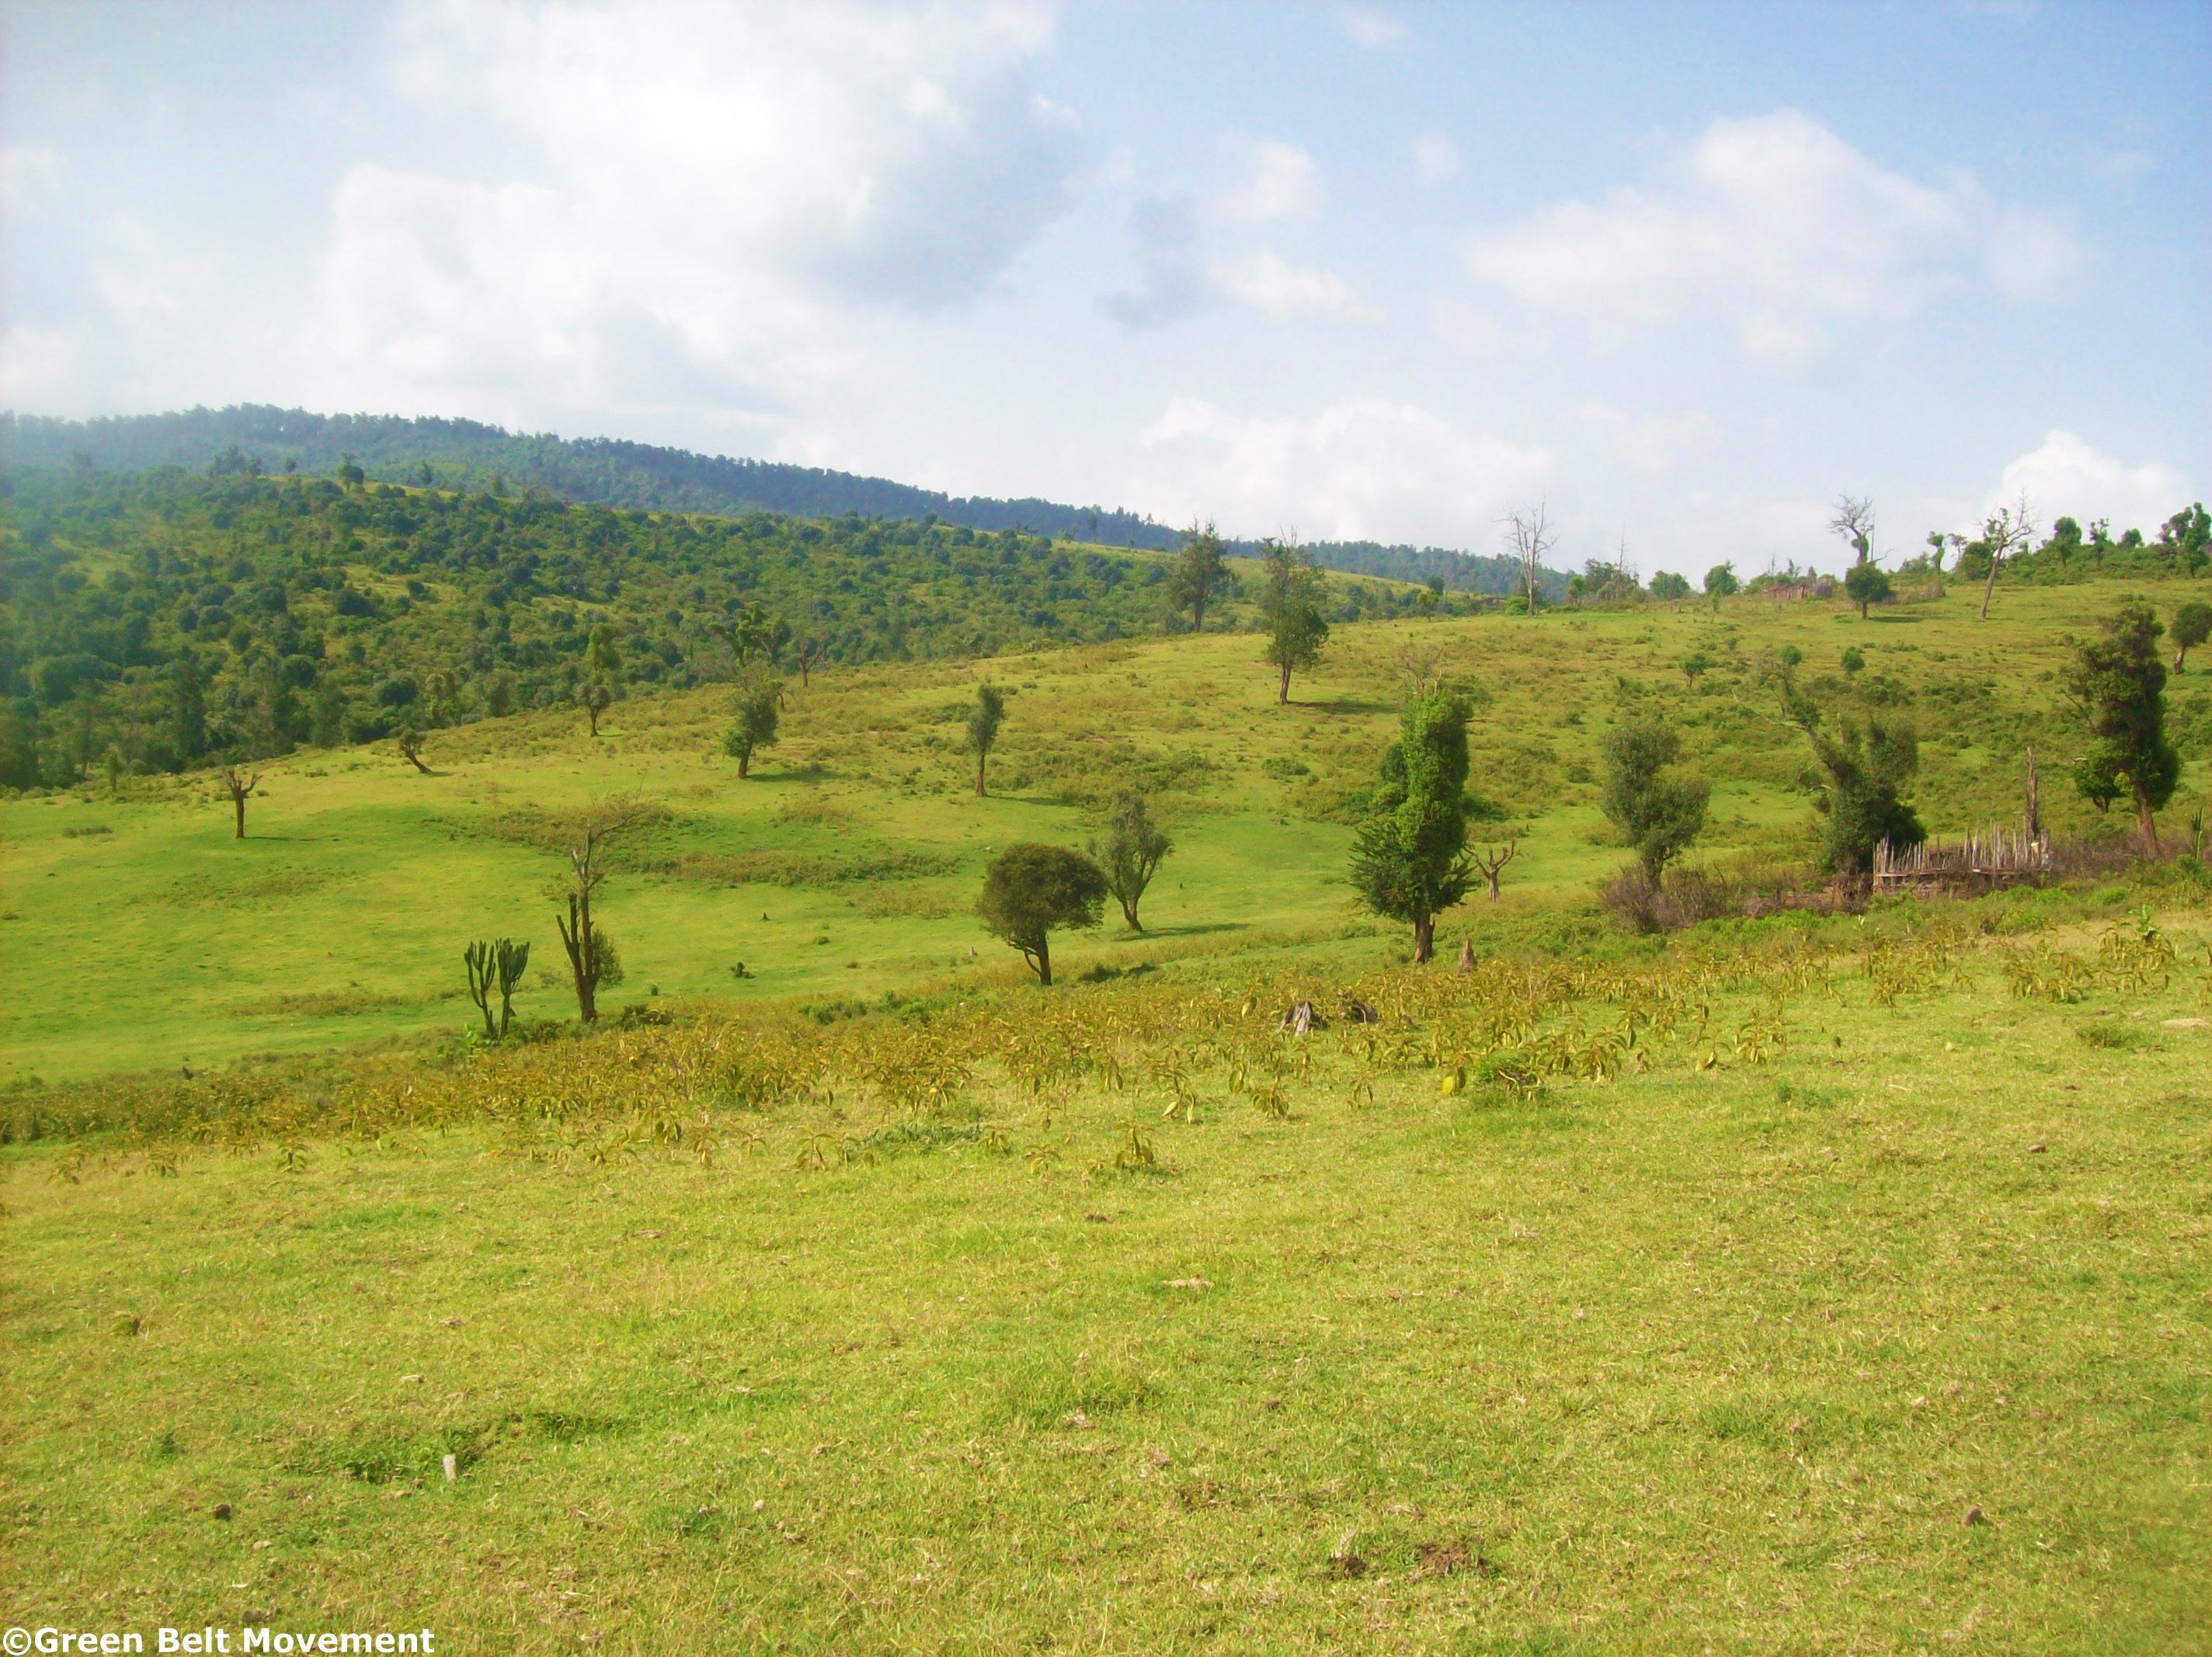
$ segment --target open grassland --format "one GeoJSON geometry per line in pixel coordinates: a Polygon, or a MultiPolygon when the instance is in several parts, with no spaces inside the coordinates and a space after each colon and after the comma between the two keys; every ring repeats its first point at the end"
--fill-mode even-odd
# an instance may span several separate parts
{"type": "Polygon", "coordinates": [[[164,1116],[150,1095],[133,1131],[6,1150],[8,1567],[15,1623],[433,1627],[453,1651],[2184,1651],[2205,1649],[2212,1302],[2208,913],[2192,887],[2170,883],[2148,918],[2129,892],[1887,909],[1864,920],[1771,923],[1591,962],[1492,960],[1471,975],[1377,964],[1387,945],[1358,938],[1275,953],[1249,986],[1204,960],[1102,986],[964,993],[828,1024],[767,1009],[434,1062],[363,1061],[347,1083],[164,1116]],[[1348,992],[1378,1014],[1295,1038],[1274,1029],[1292,995],[1334,1013],[1348,992]]]}
{"type": "MultiPolygon", "coordinates": [[[[840,670],[792,689],[783,742],[741,783],[719,745],[728,692],[705,689],[620,702],[596,741],[574,713],[532,713],[437,733],[422,776],[385,745],[296,756],[268,767],[242,842],[203,778],[0,804],[0,929],[10,961],[10,1025],[0,1077],[58,1082],[119,1071],[199,1069],[251,1054],[328,1049],[465,1026],[459,949],[475,935],[527,937],[536,946],[526,1017],[570,1012],[546,890],[575,822],[614,798],[647,802],[653,819],[625,842],[602,912],[629,973],[612,1002],[799,997],[824,1000],[1010,981],[1021,968],[978,928],[970,907],[989,849],[1020,838],[1080,844],[1098,803],[1118,783],[1146,787],[1178,841],[1134,936],[1114,925],[1056,949],[1063,974],[1325,938],[1375,937],[1344,880],[1352,817],[1413,675],[1461,674],[1479,687],[1472,784],[1494,816],[1477,833],[1524,832],[1499,908],[1479,901],[1444,920],[1443,942],[1575,938],[1594,883],[1623,860],[1596,807],[1600,740],[1619,717],[1656,713],[1679,723],[1716,796],[1702,858],[1804,857],[1810,812],[1790,786],[1805,752],[1759,670],[1787,646],[1802,651],[1802,681],[1838,708],[1910,713],[1923,735],[1920,806],[1931,828],[1956,832],[2015,816],[2027,746],[2042,757],[2048,819],[2069,830],[2095,821],[2063,782],[2081,740],[2055,686],[2068,630],[2086,630],[2122,589],[2105,585],[2003,590],[1987,624],[1967,593],[1857,617],[1847,606],[1734,600],[1716,616],[1700,607],[1345,625],[1283,708],[1249,634],[1125,642],[976,663],[840,670]],[[988,675],[1013,693],[988,799],[975,799],[957,719],[976,680],[988,675]],[[1680,664],[1700,652],[1715,665],[1693,682],[1680,664]],[[1868,661],[1854,679],[1838,665],[1847,646],[1868,661]]],[[[2174,725],[2192,765],[2174,816],[2198,797],[2212,732],[2212,683],[2193,669],[2173,685],[2174,725]]]]}

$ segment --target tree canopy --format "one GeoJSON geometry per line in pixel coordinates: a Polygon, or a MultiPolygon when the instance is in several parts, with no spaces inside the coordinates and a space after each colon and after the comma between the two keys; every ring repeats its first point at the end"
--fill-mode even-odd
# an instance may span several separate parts
{"type": "Polygon", "coordinates": [[[1267,635],[1265,659],[1279,671],[1279,703],[1286,703],[1293,671],[1309,668],[1316,661],[1330,632],[1323,608],[1324,584],[1321,571],[1292,543],[1271,540],[1263,544],[1263,585],[1260,607],[1260,622],[1267,635]]]}
{"type": "Polygon", "coordinates": [[[1374,912],[1413,926],[1415,960],[1424,962],[1432,957],[1435,916],[1464,899],[1474,871],[1467,853],[1469,702],[1463,694],[1439,689],[1416,697],[1402,715],[1401,737],[1383,754],[1368,817],[1357,832],[1352,865],[1352,883],[1363,902],[1374,912]]]}
{"type": "Polygon", "coordinates": [[[2102,622],[2101,636],[2081,642],[2065,684],[2083,714],[2093,744],[2075,774],[2078,788],[2090,799],[2106,804],[2124,792],[2132,797],[2145,848],[2155,854],[2157,843],[2154,814],[2169,802],[2179,780],[2181,763],[2178,751],[2166,736],[2164,693],[2167,674],[2156,642],[2164,631],[2147,602],[2131,598],[2102,622]]]}
{"type": "Polygon", "coordinates": [[[1681,757],[1681,739],[1674,726],[1655,719],[1627,722],[1607,734],[1603,747],[1606,768],[1601,808],[1638,855],[1646,876],[1656,885],[1662,879],[1667,865],[1695,841],[1704,826],[1711,791],[1705,780],[1670,774],[1668,769],[1681,757]]]}
{"type": "Polygon", "coordinates": [[[1049,934],[1054,930],[1096,927],[1108,892],[1107,877],[1091,859],[1066,848],[1024,841],[1005,847],[989,863],[976,910],[988,932],[1021,953],[1043,986],[1052,984],[1049,934]]]}

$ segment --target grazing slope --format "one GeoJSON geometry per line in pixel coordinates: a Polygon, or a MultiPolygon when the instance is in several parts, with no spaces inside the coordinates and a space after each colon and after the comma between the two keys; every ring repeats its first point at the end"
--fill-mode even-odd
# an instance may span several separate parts
{"type": "Polygon", "coordinates": [[[453,1069],[378,1069],[94,1153],[11,1150],[4,1286],[17,1618],[81,1620],[87,1599],[185,1624],[431,1628],[458,1649],[1316,1651],[2183,1651],[2212,1620],[2203,1378],[2212,1350],[2203,1144],[2209,1040],[2202,912],[2163,937],[2132,921],[2043,937],[2025,957],[1978,935],[2021,915],[1986,904],[1927,926],[1904,914],[1621,968],[1494,964],[1468,976],[1292,962],[1243,1000],[1171,968],[1150,983],[954,1000],[839,1026],[717,1022],[527,1048],[453,1069]],[[1382,1021],[1277,1035],[1283,1000],[1354,988],[1382,1021]],[[2021,998],[2021,962],[2076,998],[2021,998]]]}
{"type": "MultiPolygon", "coordinates": [[[[2105,824],[2063,782],[2087,739],[2054,686],[2069,628],[2087,628],[2118,590],[2072,587],[2006,592],[1986,625],[1966,592],[1860,620],[1845,606],[1736,600],[1717,618],[1698,608],[1345,625],[1282,709],[1251,634],[1127,641],[994,660],[842,669],[789,689],[783,737],[742,784],[720,745],[731,692],[712,687],[618,703],[596,741],[573,709],[533,713],[434,733],[420,774],[389,745],[298,756],[266,767],[242,843],[204,778],[140,779],[0,804],[0,828],[14,848],[4,912],[13,960],[7,1075],[59,1079],[322,1047],[465,1023],[459,950],[476,935],[532,938],[538,947],[526,1014],[568,1012],[544,886],[560,870],[567,831],[596,801],[638,798],[659,810],[621,852],[603,912],[630,968],[617,1001],[799,996],[846,999],[1020,969],[971,912],[988,848],[1023,838],[1079,846],[1113,786],[1150,790],[1179,844],[1146,907],[1146,934],[1110,927],[1066,941],[1064,972],[1325,933],[1395,948],[1396,933],[1357,912],[1346,877],[1352,824],[1411,677],[1448,672],[1478,687],[1470,781],[1485,836],[1523,833],[1498,911],[1480,897],[1444,919],[1440,949],[1505,939],[1578,948],[1611,931],[1589,908],[1594,884],[1626,859],[1598,808],[1601,741],[1620,719],[1657,714],[1681,728],[1696,768],[1716,784],[1711,823],[1692,860],[1808,856],[1814,818],[1794,786],[1808,755],[1759,670],[1787,647],[1804,654],[1799,683],[1832,708],[1910,714],[1920,723],[1923,761],[1916,797],[1930,827],[1951,834],[2016,818],[2028,747],[2040,756],[2046,820],[2067,833],[2105,824]],[[1011,692],[991,799],[976,800],[960,720],[979,677],[1011,692]],[[1678,665],[1694,652],[1715,664],[1691,683],[1678,665]],[[1869,665],[1848,677],[1834,665],[1850,646],[1869,665]]],[[[2171,819],[2185,822],[2212,748],[2212,677],[2195,666],[2174,681],[2174,730],[2191,766],[2171,819]]]]}

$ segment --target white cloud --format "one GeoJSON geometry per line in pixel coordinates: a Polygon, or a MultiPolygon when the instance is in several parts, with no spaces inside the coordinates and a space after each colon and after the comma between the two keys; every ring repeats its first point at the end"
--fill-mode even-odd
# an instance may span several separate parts
{"type": "Polygon", "coordinates": [[[1673,471],[1687,457],[1709,453],[1718,441],[1719,429],[1714,420],[1698,410],[1687,410],[1674,415],[1637,417],[1601,402],[1592,402],[1576,410],[1578,421],[1598,441],[1609,459],[1654,477],[1673,471]]]}
{"type": "Polygon", "coordinates": [[[1379,315],[1342,276],[1318,268],[1292,264],[1271,250],[1264,249],[1213,264],[1207,272],[1216,288],[1229,300],[1281,319],[1309,319],[1330,321],[1364,323],[1376,320],[1379,315]]]}
{"type": "Polygon", "coordinates": [[[1458,146],[1446,135],[1437,132],[1421,136],[1413,142],[1410,151],[1419,175],[1425,182],[1441,182],[1455,175],[1461,168],[1462,158],[1458,146]]]}
{"type": "Polygon", "coordinates": [[[1533,310],[1583,323],[1602,341],[1688,319],[1715,318],[1732,325],[1744,350],[1760,360],[1791,361],[1818,352],[1838,321],[1910,317],[1935,297],[1985,276],[2014,294],[2047,293],[2080,264],[2080,249],[2059,223],[2021,208],[1998,209],[1970,176],[1954,173],[1932,186],[1884,168],[1805,114],[1786,108],[1765,116],[1716,120],[1686,152],[1668,156],[1650,185],[1615,191],[1598,204],[1569,200],[1516,225],[1478,234],[1466,245],[1465,263],[1473,277],[1533,310]]]}
{"type": "Polygon", "coordinates": [[[1374,50],[1394,46],[1403,40],[1407,32],[1403,22],[1388,14],[1368,7],[1348,5],[1339,7],[1336,15],[1339,27],[1349,41],[1363,49],[1374,50]]]}
{"type": "Polygon", "coordinates": [[[1983,503],[1985,513],[2014,503],[2025,494],[2044,533],[2058,515],[2070,515],[2085,525],[2098,519],[2109,519],[2114,535],[2133,526],[2150,534],[2168,517],[2196,498],[2187,480],[2174,468],[2155,461],[2132,466],[2101,452],[2072,432],[2054,428],[2037,448],[2012,460],[1983,503]]]}
{"type": "Polygon", "coordinates": [[[1249,241],[1253,230],[1282,232],[1318,215],[1325,200],[1316,166],[1306,150],[1277,139],[1240,143],[1237,182],[1204,201],[1152,198],[1139,203],[1134,211],[1139,272],[1135,286],[1108,295],[1102,303],[1109,313],[1131,328],[1159,327],[1225,302],[1283,320],[1371,322],[1379,316],[1346,278],[1318,266],[1293,263],[1274,248],[1249,241]]]}
{"type": "Polygon", "coordinates": [[[1372,538],[1464,546],[1486,545],[1494,539],[1496,520],[1510,504],[1542,483],[1553,465],[1550,454],[1464,431],[1418,406],[1358,397],[1328,407],[1310,419],[1237,416],[1201,398],[1177,398],[1139,437],[1139,470],[1132,491],[1166,522],[1206,518],[1251,529],[1293,531],[1311,539],[1372,538]]]}
{"type": "Polygon", "coordinates": [[[413,100],[486,113],[526,139],[544,164],[536,183],[421,176],[356,166],[336,191],[315,337],[331,348],[332,379],[434,388],[498,385],[572,404],[660,404],[762,396],[836,356],[839,315],[954,307],[979,293],[1064,200],[1080,146],[1071,118],[1036,95],[1024,72],[1050,33],[1049,11],[1025,4],[708,4],[685,0],[526,7],[502,0],[425,1],[402,13],[394,78],[413,100]]]}
{"type": "Polygon", "coordinates": [[[0,213],[27,217],[39,214],[62,197],[64,185],[64,163],[62,156],[52,149],[33,147],[0,147],[0,213]]]}
{"type": "Polygon", "coordinates": [[[1275,139],[1245,145],[1246,179],[1238,185],[1218,197],[1215,206],[1220,217],[1243,225],[1261,225],[1280,221],[1310,218],[1319,212],[1323,197],[1317,168],[1310,154],[1297,146],[1275,139]]]}

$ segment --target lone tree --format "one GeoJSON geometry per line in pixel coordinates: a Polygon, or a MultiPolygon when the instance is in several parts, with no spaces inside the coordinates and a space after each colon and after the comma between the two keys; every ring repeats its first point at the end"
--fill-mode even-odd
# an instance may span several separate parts
{"type": "Polygon", "coordinates": [[[1086,856],[1064,848],[1024,841],[1006,847],[989,864],[976,911],[988,931],[1021,953],[1044,987],[1053,983],[1048,934],[1054,929],[1085,929],[1097,926],[1109,887],[1107,875],[1086,856]]]}
{"type": "Polygon", "coordinates": [[[526,969],[530,946],[526,941],[520,944],[504,938],[472,941],[464,951],[471,997],[483,1017],[488,1039],[503,1039],[512,1020],[512,996],[526,969]],[[491,1006],[491,997],[496,993],[500,1005],[495,1019],[491,1006]]]}
{"type": "Polygon", "coordinates": [[[1856,497],[1843,494],[1838,498],[1829,527],[1832,532],[1843,537],[1854,549],[1856,562],[1865,562],[1870,559],[1875,523],[1873,504],[1870,497],[1856,497]]]}
{"type": "Polygon", "coordinates": [[[966,725],[967,744],[976,758],[976,797],[987,796],[987,759],[997,739],[1005,715],[1004,694],[987,681],[978,686],[975,704],[969,713],[966,725]]]}
{"type": "Polygon", "coordinates": [[[750,760],[757,750],[774,746],[778,740],[783,680],[769,675],[752,675],[740,689],[733,708],[734,719],[725,732],[723,742],[725,752],[738,760],[739,779],[749,778],[750,760]]]}
{"type": "Polygon", "coordinates": [[[599,721],[614,699],[622,665],[613,625],[602,622],[590,631],[586,655],[586,667],[592,677],[580,695],[589,721],[591,735],[595,737],[599,734],[599,721]]]}
{"type": "Polygon", "coordinates": [[[591,736],[596,738],[599,733],[599,722],[613,701],[613,692],[609,685],[599,680],[592,680],[586,684],[580,694],[580,701],[587,715],[591,736]]]}
{"type": "Polygon", "coordinates": [[[2124,791],[2133,797],[2144,849],[2154,857],[2159,848],[2154,813],[2169,802],[2180,779],[2181,758],[2164,731],[2166,670],[2156,643],[2163,630],[2147,602],[2130,598],[2103,622],[2103,636],[2080,644],[2065,687],[2085,715],[2094,745],[2075,774],[2078,788],[2094,802],[2110,803],[2124,791]]]}
{"type": "Polygon", "coordinates": [[[246,838],[246,801],[257,792],[260,779],[259,771],[225,763],[219,769],[219,781],[223,792],[234,807],[235,839],[246,838]]]}
{"type": "Polygon", "coordinates": [[[1668,863],[1694,841],[1704,827],[1711,790],[1705,780],[1668,774],[1668,770],[1680,757],[1681,740],[1675,727],[1655,719],[1630,722],[1609,733],[1603,746],[1607,771],[1601,798],[1602,809],[1638,855],[1646,877],[1656,888],[1668,863]]]}
{"type": "Polygon", "coordinates": [[[619,984],[624,975],[615,945],[592,918],[593,897],[607,877],[603,855],[610,841],[631,824],[632,817],[620,814],[586,825],[580,843],[568,853],[572,871],[569,879],[556,889],[565,903],[566,915],[556,913],[556,923],[571,968],[580,1019],[586,1023],[596,1022],[596,995],[600,987],[619,984]]]}
{"type": "Polygon", "coordinates": [[[1910,724],[1871,719],[1863,725],[1844,720],[1830,731],[1816,704],[1796,691],[1784,674],[1784,712],[1806,732],[1816,765],[1799,775],[1799,786],[1814,796],[1815,809],[1826,820],[1820,867],[1825,873],[1856,876],[1871,869],[1875,849],[1885,839],[1898,849],[1921,843],[1927,836],[1916,812],[1901,797],[1919,764],[1916,735],[1910,724]]]}
{"type": "Polygon", "coordinates": [[[1989,570],[1978,618],[1986,620],[1999,568],[2008,557],[2033,543],[2035,532],[2028,498],[2023,493],[2014,506],[2000,508],[1985,519],[1980,547],[1989,559],[1989,570]]]}
{"type": "Polygon", "coordinates": [[[1324,586],[1322,574],[1291,542],[1270,539],[1262,543],[1264,586],[1261,604],[1261,622],[1267,635],[1264,659],[1279,671],[1279,705],[1286,703],[1293,671],[1309,669],[1316,663],[1330,632],[1321,607],[1324,586]]]}
{"type": "Polygon", "coordinates": [[[1400,738],[1383,753],[1370,820],[1358,830],[1352,856],[1352,885],[1364,904],[1375,913],[1413,926],[1416,963],[1432,959],[1436,914],[1462,901],[1474,873],[1466,849],[1468,700],[1459,692],[1439,689],[1416,698],[1404,712],[1400,738]]]}
{"type": "Polygon", "coordinates": [[[2186,655],[2190,648],[2204,643],[2212,634],[2212,605],[2201,601],[2191,601],[2180,604],[2175,611],[2170,634],[2178,647],[2173,664],[2173,671],[2177,675],[2184,671],[2186,655]]]}
{"type": "Polygon", "coordinates": [[[1861,620],[1867,619],[1871,604],[1887,602],[1893,595],[1892,583],[1887,574],[1871,561],[1861,561],[1846,572],[1844,585],[1847,597],[1858,605],[1861,620]]]}
{"type": "Polygon", "coordinates": [[[1515,558],[1522,565],[1527,616],[1535,616],[1539,604],[1539,576],[1542,560],[1556,545],[1556,533],[1549,524],[1547,503],[1540,502],[1510,512],[1504,520],[1515,558]]]}
{"type": "Polygon", "coordinates": [[[394,731],[395,743],[402,756],[421,774],[431,775],[436,774],[422,757],[425,735],[421,727],[411,720],[402,720],[394,731]]]}
{"type": "Polygon", "coordinates": [[[1722,563],[1709,569],[1705,577],[1703,590],[1713,610],[1717,612],[1722,598],[1736,594],[1741,588],[1732,563],[1722,563]]]}
{"type": "Polygon", "coordinates": [[[1194,633],[1202,631],[1206,612],[1214,596],[1229,584],[1231,577],[1224,561],[1225,548],[1211,521],[1183,531],[1183,543],[1170,572],[1166,594],[1168,602],[1178,613],[1188,612],[1194,633]]]}
{"type": "Polygon", "coordinates": [[[1142,932],[1138,904],[1163,859],[1173,847],[1171,839],[1150,819],[1145,796],[1133,790],[1121,790],[1113,794],[1101,831],[1091,841],[1086,850],[1105,875],[1108,889],[1121,905],[1129,931],[1142,932]]]}
{"type": "Polygon", "coordinates": [[[1500,878],[1503,871],[1517,855],[1519,835],[1511,835],[1499,845],[1483,844],[1474,854],[1474,861],[1486,879],[1489,898],[1494,903],[1500,900],[1500,878]]]}

